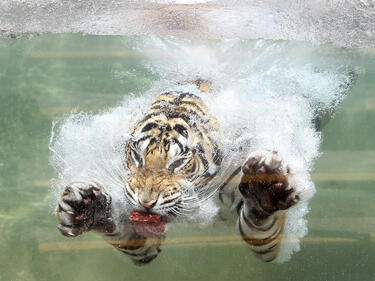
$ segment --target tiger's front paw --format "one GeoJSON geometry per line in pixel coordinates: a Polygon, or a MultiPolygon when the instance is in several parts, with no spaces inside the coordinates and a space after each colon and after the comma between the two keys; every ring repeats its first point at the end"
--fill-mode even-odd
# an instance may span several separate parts
{"type": "Polygon", "coordinates": [[[290,175],[290,172],[288,167],[280,157],[277,152],[271,151],[258,151],[253,153],[252,153],[242,167],[243,174],[240,182],[239,189],[245,200],[253,200],[255,198],[262,209],[270,214],[280,210],[284,210],[294,205],[299,201],[299,197],[294,188],[289,185],[288,179],[290,175]]]}
{"type": "Polygon", "coordinates": [[[98,219],[98,215],[104,212],[110,206],[111,198],[107,195],[99,184],[92,182],[76,181],[68,185],[63,192],[59,201],[56,207],[56,213],[59,223],[58,228],[63,235],[73,237],[77,236],[92,228],[98,219]]]}

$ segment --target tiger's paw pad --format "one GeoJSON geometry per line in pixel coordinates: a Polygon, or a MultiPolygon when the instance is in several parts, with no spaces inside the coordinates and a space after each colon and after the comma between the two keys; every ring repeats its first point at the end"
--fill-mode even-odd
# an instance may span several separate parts
{"type": "Polygon", "coordinates": [[[100,185],[94,182],[75,181],[68,185],[63,192],[59,201],[56,207],[56,213],[59,223],[58,228],[63,235],[73,237],[80,235],[86,231],[90,230],[94,225],[98,211],[106,209],[106,207],[110,205],[111,200],[100,185]]]}
{"type": "Polygon", "coordinates": [[[296,204],[299,200],[299,196],[294,188],[289,185],[288,178],[290,174],[289,168],[276,152],[272,151],[258,151],[251,154],[242,167],[243,174],[240,182],[239,189],[245,200],[250,199],[255,197],[261,208],[268,213],[272,213],[279,210],[284,210],[296,204]]]}

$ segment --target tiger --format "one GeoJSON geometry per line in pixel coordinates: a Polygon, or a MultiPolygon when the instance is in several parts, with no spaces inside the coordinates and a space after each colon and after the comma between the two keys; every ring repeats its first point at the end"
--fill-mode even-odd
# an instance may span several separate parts
{"type": "MultiPolygon", "coordinates": [[[[277,151],[257,150],[250,154],[242,165],[233,169],[226,178],[218,181],[217,176],[222,167],[223,155],[220,142],[220,124],[210,112],[202,98],[187,91],[175,90],[163,92],[157,96],[142,119],[138,121],[131,130],[129,139],[124,141],[124,168],[130,173],[123,185],[123,190],[127,203],[122,215],[114,215],[118,211],[113,204],[113,199],[103,183],[93,180],[75,180],[65,187],[57,204],[55,212],[58,220],[58,228],[64,236],[74,237],[89,231],[97,231],[116,249],[129,256],[135,265],[144,265],[149,263],[159,255],[162,244],[166,237],[165,227],[183,215],[186,209],[191,209],[198,202],[197,198],[207,196],[209,189],[214,191],[211,195],[216,197],[221,207],[236,210],[238,232],[244,242],[259,259],[266,262],[274,261],[279,253],[285,225],[285,212],[300,202],[300,196],[292,180],[293,172],[289,166],[280,156],[277,151]]],[[[209,80],[187,81],[205,95],[213,95],[209,80]]]]}

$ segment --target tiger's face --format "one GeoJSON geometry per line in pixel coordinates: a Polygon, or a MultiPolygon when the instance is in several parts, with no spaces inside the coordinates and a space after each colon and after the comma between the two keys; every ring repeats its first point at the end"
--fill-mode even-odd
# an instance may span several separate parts
{"type": "Polygon", "coordinates": [[[147,123],[143,131],[152,136],[142,139],[143,134],[137,139],[133,139],[128,143],[126,148],[127,164],[130,174],[126,184],[126,195],[132,205],[137,209],[162,215],[177,214],[186,200],[188,195],[189,187],[193,185],[194,177],[201,165],[195,149],[190,146],[193,142],[188,142],[188,133],[180,134],[182,128],[179,124],[159,126],[154,125],[157,123],[147,123]]]}
{"type": "Polygon", "coordinates": [[[166,215],[171,213],[178,208],[179,205],[182,201],[182,187],[180,182],[181,178],[179,176],[172,174],[167,171],[147,169],[142,169],[131,175],[127,183],[127,196],[135,206],[135,208],[155,213],[162,215],[166,215]]]}
{"type": "Polygon", "coordinates": [[[209,182],[219,169],[221,161],[221,153],[216,143],[210,136],[210,132],[217,130],[216,121],[207,114],[207,109],[203,102],[198,97],[188,93],[171,92],[162,94],[156,99],[144,118],[134,128],[131,133],[132,138],[126,144],[126,167],[130,174],[126,184],[126,195],[133,208],[162,215],[171,214],[179,215],[196,204],[199,191],[209,182]]]}

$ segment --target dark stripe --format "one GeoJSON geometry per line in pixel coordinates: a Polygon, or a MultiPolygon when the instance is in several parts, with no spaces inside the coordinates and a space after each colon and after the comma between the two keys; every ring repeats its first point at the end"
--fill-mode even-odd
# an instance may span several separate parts
{"type": "Polygon", "coordinates": [[[118,236],[121,234],[118,232],[115,232],[111,233],[104,233],[104,235],[108,237],[113,237],[118,236]]]}
{"type": "Polygon", "coordinates": [[[135,255],[143,256],[148,255],[148,254],[151,250],[151,246],[145,246],[147,239],[134,233],[132,236],[124,239],[124,238],[119,241],[124,240],[126,241],[123,241],[127,244],[123,245],[117,245],[114,243],[109,243],[113,246],[122,251],[132,251],[132,254],[135,255]],[[138,250],[143,250],[142,252],[138,253],[133,253],[133,252],[138,250]]]}
{"type": "Polygon", "coordinates": [[[266,238],[264,239],[271,239],[271,237],[276,236],[272,239],[275,240],[277,238],[280,233],[281,229],[281,227],[277,227],[275,231],[270,235],[266,238]]]}
{"type": "Polygon", "coordinates": [[[165,139],[163,141],[164,148],[166,153],[167,152],[168,152],[170,148],[170,145],[169,140],[165,139]]]}
{"type": "Polygon", "coordinates": [[[179,99],[179,98],[183,99],[181,98],[188,97],[194,98],[200,100],[201,100],[201,98],[195,95],[188,92],[178,91],[172,91],[168,92],[165,92],[160,95],[169,95],[179,99]]]}
{"type": "MultiPolygon", "coordinates": [[[[139,124],[143,123],[150,118],[156,116],[163,114],[167,117],[167,119],[181,118],[182,119],[188,124],[201,134],[201,132],[199,131],[195,122],[191,122],[191,118],[185,114],[180,112],[176,112],[176,110],[173,111],[169,109],[168,111],[164,109],[164,112],[156,112],[146,115],[139,124]]],[[[196,112],[183,107],[179,107],[178,109],[183,109],[183,111],[191,115],[195,115],[199,120],[200,122],[204,124],[208,122],[210,120],[203,120],[201,115],[200,115],[196,112]]],[[[199,97],[189,93],[178,92],[174,92],[181,95],[174,100],[178,100],[183,98],[187,96],[194,98],[198,100],[202,100],[199,97]]],[[[163,101],[170,103],[172,102],[170,101],[162,100],[158,100],[153,104],[159,103],[163,101]]],[[[181,102],[185,102],[188,104],[192,103],[188,101],[179,101],[181,102]]],[[[207,132],[206,128],[202,127],[206,134],[207,132]]],[[[169,93],[164,93],[161,95],[165,94],[169,94],[172,92],[167,92],[169,93]]],[[[204,114],[205,116],[205,114],[202,109],[200,109],[204,114]]]]}
{"type": "Polygon", "coordinates": [[[221,193],[219,193],[219,199],[222,204],[225,204],[223,198],[223,194],[221,193]]]}
{"type": "Polygon", "coordinates": [[[199,158],[200,158],[204,166],[204,167],[206,171],[209,167],[209,165],[208,161],[205,156],[205,152],[201,144],[199,143],[196,148],[197,148],[199,158]]]}
{"type": "Polygon", "coordinates": [[[152,108],[150,109],[155,110],[160,110],[161,109],[160,105],[154,105],[150,107],[152,108]]]}
{"type": "Polygon", "coordinates": [[[209,122],[209,118],[205,118],[205,116],[202,116],[195,111],[192,110],[184,107],[180,107],[179,113],[182,114],[186,113],[190,115],[190,116],[194,116],[194,120],[198,120],[199,123],[203,124],[207,124],[209,122]],[[183,112],[185,113],[182,113],[183,112]]]}
{"type": "Polygon", "coordinates": [[[144,256],[148,254],[150,250],[150,248],[148,248],[144,251],[140,253],[134,253],[130,252],[127,250],[119,247],[120,250],[126,254],[131,255],[129,256],[139,257],[144,256]]]}
{"type": "Polygon", "coordinates": [[[165,201],[161,204],[159,205],[164,205],[174,201],[178,198],[174,198],[166,201],[165,201]]]}
{"type": "Polygon", "coordinates": [[[231,195],[231,199],[232,205],[235,200],[235,192],[236,191],[232,190],[231,195]]]}
{"type": "MultiPolygon", "coordinates": [[[[165,115],[169,121],[171,119],[179,118],[183,119],[186,123],[193,127],[193,126],[197,128],[197,122],[194,120],[196,120],[201,124],[207,124],[209,120],[207,118],[206,120],[202,119],[202,117],[194,111],[183,108],[185,110],[175,111],[165,112],[165,115]],[[195,116],[193,118],[189,117],[191,116],[195,116]]],[[[203,129],[205,129],[204,126],[203,129]]]]}
{"type": "MultiPolygon", "coordinates": [[[[192,129],[195,131],[201,140],[202,141],[204,141],[204,136],[203,134],[198,127],[196,122],[191,122],[191,118],[184,114],[179,115],[181,116],[177,116],[173,118],[180,118],[186,122],[190,127],[192,129]]],[[[207,133],[204,127],[203,128],[204,132],[205,131],[207,137],[207,133]]]]}
{"type": "Polygon", "coordinates": [[[196,160],[195,162],[193,158],[192,157],[186,165],[187,169],[185,170],[189,173],[191,173],[195,172],[196,168],[196,160]]]}
{"type": "Polygon", "coordinates": [[[135,199],[133,197],[127,189],[125,189],[126,194],[131,198],[135,199]]]}
{"type": "Polygon", "coordinates": [[[174,138],[173,138],[170,140],[174,140],[177,145],[178,145],[180,149],[180,153],[184,151],[183,145],[181,143],[178,139],[174,138]]]}
{"type": "Polygon", "coordinates": [[[184,92],[178,91],[177,92],[175,92],[179,94],[178,99],[182,99],[186,97],[190,97],[198,100],[201,100],[201,98],[195,95],[188,92],[184,92]]]}
{"type": "MultiPolygon", "coordinates": [[[[185,104],[194,106],[197,111],[198,111],[204,116],[207,114],[199,105],[192,101],[189,101],[181,100],[177,98],[175,98],[175,99],[171,101],[167,100],[158,100],[153,103],[151,109],[157,110],[161,110],[165,109],[161,107],[160,104],[161,103],[167,103],[174,106],[181,108],[183,108],[186,110],[188,109],[182,106],[185,104]]],[[[197,114],[196,112],[195,114],[197,114]]]]}
{"type": "Polygon", "coordinates": [[[257,231],[261,232],[262,230],[263,229],[259,229],[249,221],[244,212],[244,208],[242,208],[241,213],[239,217],[240,221],[240,224],[244,223],[242,222],[244,221],[248,228],[251,228],[249,229],[257,231]],[[241,219],[242,217],[243,221],[241,221],[241,219]]]}
{"type": "Polygon", "coordinates": [[[153,145],[156,141],[157,143],[157,139],[154,137],[150,139],[149,144],[148,144],[146,149],[146,153],[150,152],[149,151],[150,146],[153,145]]]}
{"type": "Polygon", "coordinates": [[[138,146],[140,142],[141,142],[151,137],[151,135],[147,135],[142,137],[141,138],[134,142],[135,146],[138,146]]]}
{"type": "Polygon", "coordinates": [[[181,91],[171,91],[167,92],[164,92],[160,94],[160,96],[165,95],[172,96],[174,99],[176,96],[176,94],[181,93],[183,92],[181,91]]]}
{"type": "Polygon", "coordinates": [[[141,133],[146,132],[153,129],[154,128],[158,127],[158,124],[153,122],[147,124],[142,128],[141,133]]]}
{"type": "Polygon", "coordinates": [[[135,191],[131,185],[128,185],[130,189],[134,194],[135,192],[135,191]]]}
{"type": "Polygon", "coordinates": [[[275,256],[271,256],[270,258],[266,259],[266,258],[262,256],[261,259],[265,262],[269,262],[275,259],[277,257],[275,256]]]}
{"type": "Polygon", "coordinates": [[[179,105],[181,105],[186,104],[194,106],[196,109],[204,115],[206,115],[206,113],[199,105],[192,101],[188,101],[182,100],[183,101],[178,101],[178,104],[177,102],[174,104],[179,105]]]}
{"type": "Polygon", "coordinates": [[[209,139],[213,145],[213,151],[212,155],[213,161],[215,164],[215,165],[220,166],[223,158],[222,152],[221,151],[218,147],[216,143],[211,140],[211,138],[209,138],[209,139]]]}
{"type": "Polygon", "coordinates": [[[149,263],[158,256],[158,254],[154,254],[152,255],[151,255],[139,260],[136,260],[137,262],[145,264],[149,263]]]}
{"type": "Polygon", "coordinates": [[[238,203],[236,207],[236,211],[238,216],[240,215],[240,210],[241,212],[244,203],[245,202],[241,199],[238,203]]]}
{"type": "MultiPolygon", "coordinates": [[[[176,192],[175,190],[172,194],[172,192],[166,195],[163,195],[162,198],[164,199],[174,195],[176,192]]],[[[174,187],[174,189],[175,189],[175,188],[174,187]]]]}
{"type": "Polygon", "coordinates": [[[253,246],[261,246],[269,244],[277,238],[280,231],[280,228],[277,228],[275,232],[269,236],[265,238],[260,239],[254,238],[252,238],[245,234],[241,225],[241,223],[238,224],[238,225],[240,233],[244,241],[249,244],[253,246]],[[270,238],[274,236],[276,235],[276,237],[272,239],[270,238]]]}
{"type": "MultiPolygon", "coordinates": [[[[150,118],[156,116],[158,116],[164,114],[168,120],[172,119],[181,118],[187,124],[196,132],[203,142],[203,138],[204,140],[203,134],[199,129],[195,121],[193,123],[192,120],[189,116],[184,113],[175,112],[169,113],[171,112],[159,112],[155,113],[147,114],[139,124],[140,125],[145,122],[150,118]]],[[[206,121],[202,120],[200,116],[194,112],[192,110],[191,112],[192,114],[198,116],[202,123],[206,123],[209,121],[206,121]]],[[[207,135],[207,131],[205,127],[201,128],[204,130],[207,135]]]]}
{"type": "Polygon", "coordinates": [[[137,124],[140,125],[142,124],[149,119],[155,116],[158,116],[162,114],[162,112],[158,111],[160,112],[156,112],[148,114],[137,124]]]}
{"type": "Polygon", "coordinates": [[[67,212],[67,210],[62,207],[60,203],[58,203],[59,208],[59,212],[63,211],[67,212]]]}
{"type": "Polygon", "coordinates": [[[184,163],[186,159],[184,158],[180,158],[182,159],[179,159],[175,161],[168,166],[168,171],[172,173],[176,168],[180,166],[184,163]]]}
{"type": "Polygon", "coordinates": [[[180,118],[185,121],[185,122],[191,126],[194,124],[195,124],[195,122],[193,123],[191,122],[191,118],[188,116],[186,114],[174,111],[175,112],[170,112],[165,114],[168,120],[178,118],[180,118]]]}
{"type": "Polygon", "coordinates": [[[183,126],[179,124],[177,124],[172,128],[176,131],[181,135],[186,138],[188,138],[188,133],[187,129],[183,126]]]}
{"type": "Polygon", "coordinates": [[[266,254],[272,251],[278,244],[277,241],[275,244],[266,249],[262,250],[258,249],[258,250],[255,248],[250,248],[256,253],[262,255],[266,254]]]}
{"type": "Polygon", "coordinates": [[[132,150],[133,154],[132,156],[134,155],[136,159],[133,159],[139,163],[139,167],[138,168],[142,167],[143,165],[143,161],[141,157],[139,155],[135,150],[132,150]]]}
{"type": "Polygon", "coordinates": [[[276,221],[276,219],[274,219],[270,226],[269,225],[266,229],[260,228],[256,228],[258,227],[254,225],[250,222],[245,214],[243,208],[242,210],[242,216],[246,224],[249,228],[254,230],[261,231],[265,232],[269,230],[275,225],[276,221]]]}

